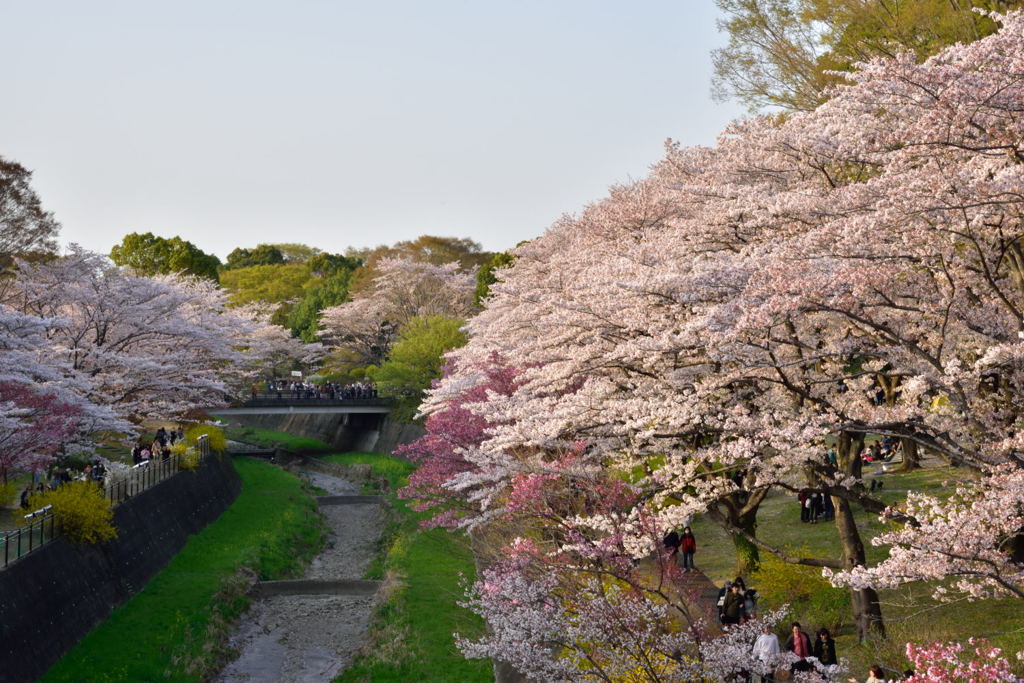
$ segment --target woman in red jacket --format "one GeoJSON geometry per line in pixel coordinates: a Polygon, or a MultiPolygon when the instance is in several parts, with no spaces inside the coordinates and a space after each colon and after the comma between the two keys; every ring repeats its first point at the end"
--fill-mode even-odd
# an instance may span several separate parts
{"type": "Polygon", "coordinates": [[[696,543],[690,527],[684,527],[684,532],[680,539],[680,544],[679,549],[682,560],[682,565],[683,571],[696,570],[694,563],[694,556],[696,549],[696,543]]]}

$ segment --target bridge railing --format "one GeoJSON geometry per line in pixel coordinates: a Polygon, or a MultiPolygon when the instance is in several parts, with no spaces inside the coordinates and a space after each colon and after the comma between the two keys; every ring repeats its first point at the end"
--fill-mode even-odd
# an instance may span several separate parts
{"type": "Polygon", "coordinates": [[[269,395],[261,394],[256,398],[243,401],[243,407],[307,406],[339,406],[362,407],[390,407],[393,403],[393,399],[387,398],[330,398],[326,396],[319,398],[296,398],[287,394],[278,397],[274,394],[269,395]]]}

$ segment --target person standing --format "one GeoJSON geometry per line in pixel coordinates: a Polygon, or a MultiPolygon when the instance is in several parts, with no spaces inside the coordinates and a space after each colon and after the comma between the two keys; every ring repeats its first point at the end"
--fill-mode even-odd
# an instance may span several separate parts
{"type": "Polygon", "coordinates": [[[684,530],[683,534],[680,540],[679,550],[681,554],[681,559],[683,571],[696,571],[694,563],[694,555],[696,551],[696,543],[695,538],[690,527],[688,525],[684,530]]]}
{"type": "Polygon", "coordinates": [[[817,658],[822,665],[835,665],[838,663],[835,646],[835,642],[827,628],[821,628],[817,633],[813,648],[813,656],[817,658]]]}
{"type": "Polygon", "coordinates": [[[753,656],[763,664],[763,670],[768,672],[759,676],[762,682],[774,680],[771,673],[776,665],[781,649],[779,643],[778,638],[772,630],[770,626],[766,624],[754,644],[752,651],[753,656]]]}
{"type": "Polygon", "coordinates": [[[679,534],[673,528],[663,539],[663,543],[666,553],[671,560],[676,560],[676,556],[679,550],[680,542],[679,534]]]}
{"type": "Polygon", "coordinates": [[[801,522],[809,522],[809,514],[810,510],[809,505],[809,492],[805,489],[798,494],[798,500],[800,504],[801,514],[801,522]]]}
{"type": "Polygon", "coordinates": [[[801,626],[799,622],[792,622],[792,628],[790,636],[787,639],[784,650],[795,654],[800,659],[792,665],[792,670],[797,671],[807,671],[811,669],[812,665],[805,658],[812,656],[812,644],[808,635],[801,630],[801,626]]]}
{"type": "Polygon", "coordinates": [[[810,504],[809,519],[810,523],[816,524],[823,511],[822,494],[816,490],[811,492],[809,503],[810,504]]]}
{"type": "Polygon", "coordinates": [[[733,584],[725,597],[722,609],[722,623],[726,625],[737,624],[741,623],[743,617],[744,603],[744,597],[740,590],[740,586],[733,584]]]}

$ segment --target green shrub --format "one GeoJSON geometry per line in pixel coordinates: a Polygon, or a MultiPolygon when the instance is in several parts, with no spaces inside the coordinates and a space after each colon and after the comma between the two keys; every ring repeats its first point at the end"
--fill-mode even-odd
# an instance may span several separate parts
{"type": "MultiPolygon", "coordinates": [[[[788,563],[769,553],[761,555],[761,565],[752,575],[751,585],[757,587],[763,607],[777,608],[788,603],[790,615],[798,621],[818,624],[827,628],[833,633],[837,633],[850,615],[849,594],[843,589],[834,587],[822,577],[820,568],[788,563]]],[[[805,557],[814,557],[807,549],[801,549],[798,553],[805,557]]]]}
{"type": "Polygon", "coordinates": [[[55,490],[34,494],[30,500],[31,509],[38,509],[51,504],[63,536],[75,544],[91,544],[105,541],[115,538],[117,534],[112,522],[113,514],[111,502],[105,496],[99,485],[94,482],[73,482],[63,485],[55,490]]]}

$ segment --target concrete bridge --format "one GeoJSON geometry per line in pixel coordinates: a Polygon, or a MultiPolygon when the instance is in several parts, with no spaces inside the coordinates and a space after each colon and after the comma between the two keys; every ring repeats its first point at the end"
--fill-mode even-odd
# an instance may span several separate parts
{"type": "Polygon", "coordinates": [[[393,423],[387,418],[393,407],[393,400],[382,398],[296,398],[286,394],[281,397],[262,395],[232,407],[206,409],[209,414],[241,426],[269,429],[319,440],[334,446],[340,451],[356,451],[389,453],[400,444],[416,439],[423,434],[421,426],[401,423],[393,423]]]}

